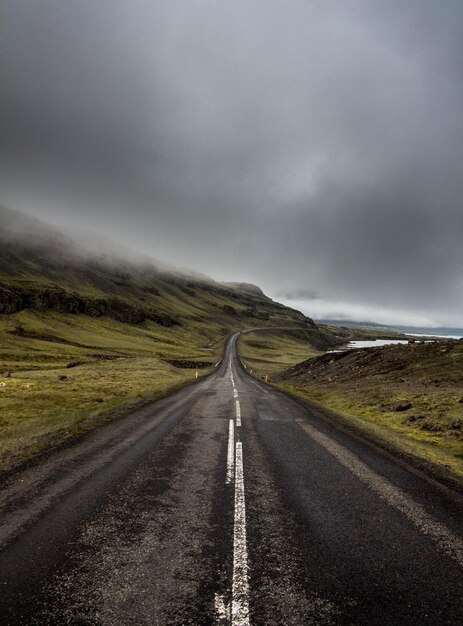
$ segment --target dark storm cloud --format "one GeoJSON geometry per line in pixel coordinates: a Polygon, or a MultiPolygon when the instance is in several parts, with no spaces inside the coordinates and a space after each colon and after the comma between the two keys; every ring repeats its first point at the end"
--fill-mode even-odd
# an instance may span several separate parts
{"type": "Polygon", "coordinates": [[[330,302],[411,312],[437,320],[463,320],[463,248],[460,243],[463,226],[463,106],[462,2],[447,1],[251,1],[177,1],[3,0],[1,12],[1,203],[71,226],[85,225],[158,257],[223,278],[254,280],[273,293],[307,290],[330,302]]]}

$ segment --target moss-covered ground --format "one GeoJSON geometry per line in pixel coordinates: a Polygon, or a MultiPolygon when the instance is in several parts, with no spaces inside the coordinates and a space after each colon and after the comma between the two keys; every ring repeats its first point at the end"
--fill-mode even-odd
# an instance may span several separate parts
{"type": "MultiPolygon", "coordinates": [[[[22,311],[15,316],[0,316],[0,467],[39,451],[55,442],[87,430],[111,417],[115,408],[128,408],[138,403],[159,397],[181,384],[193,380],[197,374],[194,368],[179,368],[167,363],[165,359],[178,358],[214,363],[220,358],[226,331],[217,327],[191,329],[187,332],[180,327],[165,330],[152,322],[136,325],[120,323],[109,318],[93,318],[81,315],[67,315],[50,312],[40,313],[22,311]],[[22,330],[16,334],[18,326],[22,330]]],[[[199,375],[209,372],[208,368],[199,370],[199,375]]]]}
{"type": "Polygon", "coordinates": [[[270,377],[275,374],[311,357],[323,354],[323,352],[314,349],[310,341],[310,334],[301,330],[294,331],[267,330],[244,334],[239,338],[238,347],[240,357],[250,373],[258,378],[270,377]]]}

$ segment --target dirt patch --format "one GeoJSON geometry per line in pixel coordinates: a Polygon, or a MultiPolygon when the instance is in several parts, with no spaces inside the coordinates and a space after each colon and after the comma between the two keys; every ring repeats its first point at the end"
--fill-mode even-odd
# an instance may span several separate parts
{"type": "Polygon", "coordinates": [[[165,359],[165,362],[175,367],[182,369],[205,369],[213,367],[214,363],[207,361],[196,361],[184,359],[165,359]]]}

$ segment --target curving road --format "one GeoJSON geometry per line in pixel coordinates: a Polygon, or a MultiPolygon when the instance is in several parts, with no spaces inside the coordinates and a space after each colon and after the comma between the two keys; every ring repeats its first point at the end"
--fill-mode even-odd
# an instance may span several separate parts
{"type": "Polygon", "coordinates": [[[223,361],[214,374],[189,387],[105,427],[11,476],[1,487],[0,623],[4,626],[15,624],[170,625],[190,624],[281,625],[332,624],[358,625],[463,624],[463,522],[461,497],[310,412],[291,399],[248,376],[236,359],[236,334],[227,345],[223,361]]]}

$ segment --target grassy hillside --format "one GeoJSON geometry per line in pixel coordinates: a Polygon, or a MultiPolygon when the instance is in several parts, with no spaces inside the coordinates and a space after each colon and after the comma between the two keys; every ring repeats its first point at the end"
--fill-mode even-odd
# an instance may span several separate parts
{"type": "Polygon", "coordinates": [[[197,368],[200,375],[209,371],[220,358],[226,337],[234,330],[256,326],[293,326],[310,330],[314,342],[323,343],[328,339],[309,318],[266,297],[257,286],[246,284],[221,284],[201,276],[189,276],[166,269],[147,258],[120,259],[110,250],[85,250],[73,240],[30,217],[1,209],[0,214],[0,465],[5,466],[112,417],[114,412],[159,396],[195,377],[197,368]]]}
{"type": "Polygon", "coordinates": [[[390,331],[332,326],[325,324],[317,324],[316,328],[298,329],[287,331],[279,329],[267,330],[242,335],[238,343],[238,348],[241,359],[246,366],[256,377],[273,380],[275,376],[295,365],[304,362],[308,359],[322,355],[331,348],[336,348],[353,340],[396,339],[407,339],[407,335],[390,331]]]}
{"type": "Polygon", "coordinates": [[[416,342],[405,345],[395,345],[327,354],[296,365],[273,377],[279,387],[335,410],[338,414],[401,448],[448,467],[463,476],[463,341],[451,340],[431,343],[416,342]]]}
{"type": "Polygon", "coordinates": [[[243,335],[239,338],[238,347],[239,356],[246,367],[255,377],[264,379],[268,376],[271,380],[274,375],[298,363],[305,361],[309,358],[323,354],[325,349],[333,342],[333,346],[338,340],[327,333],[325,334],[321,329],[317,329],[315,338],[313,329],[300,329],[288,331],[276,329],[259,331],[243,335]]]}

